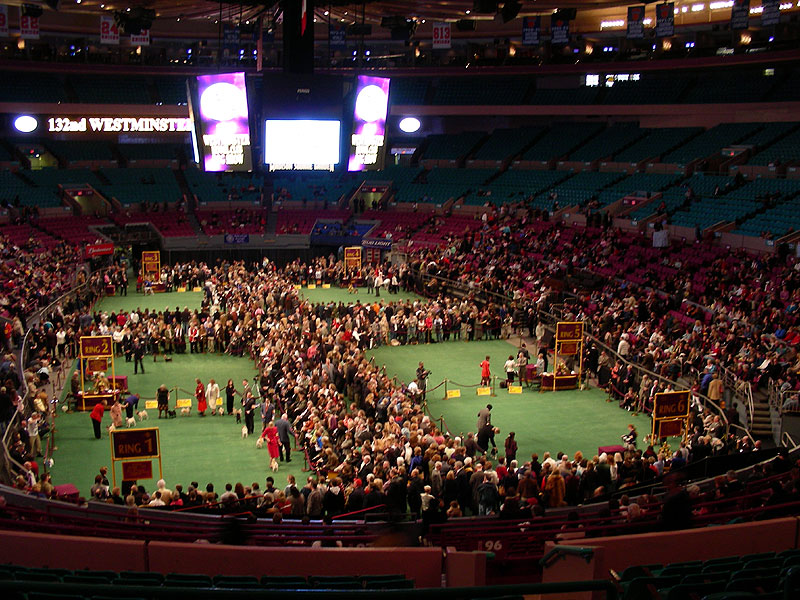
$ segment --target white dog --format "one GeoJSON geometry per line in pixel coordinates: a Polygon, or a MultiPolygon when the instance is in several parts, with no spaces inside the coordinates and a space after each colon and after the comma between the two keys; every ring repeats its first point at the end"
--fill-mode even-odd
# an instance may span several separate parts
{"type": "Polygon", "coordinates": [[[142,410],[137,413],[138,416],[140,421],[148,420],[148,414],[146,410],[142,410]]]}
{"type": "Polygon", "coordinates": [[[189,416],[191,411],[191,409],[187,407],[183,407],[185,408],[181,408],[181,415],[185,416],[189,416]]]}
{"type": "Polygon", "coordinates": [[[136,425],[136,420],[134,417],[130,417],[126,419],[126,427],[128,428],[135,427],[136,425]]]}
{"type": "Polygon", "coordinates": [[[246,426],[243,426],[241,432],[242,436],[242,440],[243,439],[247,438],[249,434],[248,430],[246,426]]]}
{"type": "Polygon", "coordinates": [[[259,437],[259,438],[256,443],[256,448],[259,449],[263,448],[263,438],[259,437]]]}
{"type": "Polygon", "coordinates": [[[109,435],[115,431],[116,429],[115,425],[112,422],[107,428],[109,435]]]}
{"type": "Polygon", "coordinates": [[[218,407],[217,410],[217,414],[221,416],[224,415],[224,410],[222,407],[218,407]]]}

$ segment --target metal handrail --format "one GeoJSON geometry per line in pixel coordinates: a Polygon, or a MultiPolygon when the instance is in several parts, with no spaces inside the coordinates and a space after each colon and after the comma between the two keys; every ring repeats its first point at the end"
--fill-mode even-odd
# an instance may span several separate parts
{"type": "Polygon", "coordinates": [[[722,373],[723,382],[727,387],[733,391],[734,395],[741,395],[747,408],[748,414],[748,425],[752,426],[754,419],[754,401],[752,389],[752,385],[747,381],[739,378],[728,368],[723,365],[720,365],[722,373]]]}
{"type": "MultiPolygon", "coordinates": [[[[19,351],[17,367],[21,385],[24,386],[24,391],[20,393],[21,397],[22,411],[26,415],[30,414],[32,402],[25,378],[25,366],[27,362],[28,346],[32,329],[29,324],[40,322],[42,318],[51,312],[55,306],[61,303],[68,297],[79,292],[93,284],[97,284],[97,281],[93,281],[93,277],[109,269],[106,268],[91,274],[84,283],[71,289],[60,296],[45,307],[35,312],[33,316],[28,319],[29,326],[23,338],[19,351]]],[[[19,419],[23,416],[20,410],[17,410],[9,421],[0,439],[2,443],[2,451],[9,463],[15,466],[19,471],[27,473],[27,469],[12,457],[8,447],[8,439],[10,434],[16,426],[19,419]]]]}
{"type": "Polygon", "coordinates": [[[791,450],[798,448],[798,444],[794,440],[788,432],[784,431],[781,437],[781,444],[787,447],[791,450]],[[789,444],[784,443],[788,440],[789,444]]]}

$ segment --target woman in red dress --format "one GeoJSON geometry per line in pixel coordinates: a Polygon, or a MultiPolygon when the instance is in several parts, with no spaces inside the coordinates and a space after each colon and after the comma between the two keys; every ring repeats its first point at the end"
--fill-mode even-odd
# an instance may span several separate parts
{"type": "Polygon", "coordinates": [[[270,457],[270,467],[272,471],[278,471],[279,443],[278,431],[273,421],[270,421],[264,431],[267,441],[267,446],[270,457]]]}
{"type": "Polygon", "coordinates": [[[196,387],[195,394],[197,402],[198,411],[200,416],[204,416],[204,414],[207,408],[207,404],[205,394],[205,388],[203,384],[200,379],[196,379],[197,386],[196,387]]]}

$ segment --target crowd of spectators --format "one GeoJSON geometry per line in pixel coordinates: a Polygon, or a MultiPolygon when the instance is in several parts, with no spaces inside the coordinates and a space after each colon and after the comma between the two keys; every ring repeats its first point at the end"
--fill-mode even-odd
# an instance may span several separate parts
{"type": "MultiPolygon", "coordinates": [[[[491,455],[488,447],[478,447],[475,432],[462,441],[442,431],[425,414],[420,400],[365,357],[364,350],[376,344],[508,336],[513,327],[524,328],[542,344],[536,308],[543,307],[555,281],[612,264],[614,258],[646,248],[647,240],[611,229],[576,230],[501,211],[484,217],[480,228],[436,251],[414,250],[406,267],[385,267],[370,274],[375,299],[368,295],[350,304],[310,304],[297,295],[296,283],[314,279],[343,285],[352,275],[332,256],[307,263],[294,262],[280,270],[267,261],[247,268],[243,263],[189,263],[165,267],[163,275],[172,286],[203,287],[206,296],[200,311],[92,314],[86,305],[61,308],[48,318],[55,332],[64,331],[67,345],[75,336],[92,333],[129,334],[153,344],[154,330],[162,351],[170,351],[165,338],[187,335],[192,325],[204,330],[213,350],[248,353],[258,361],[261,394],[287,415],[322,482],[333,482],[348,501],[359,488],[393,510],[417,509],[417,498],[429,493],[441,513],[480,514],[479,488],[492,497],[485,484],[498,488],[494,513],[509,498],[545,506],[582,502],[657,477],[671,461],[678,465],[716,453],[750,449],[726,435],[721,419],[697,406],[688,444],[666,455],[658,447],[630,448],[618,456],[570,457],[545,455],[527,460],[491,455]],[[386,302],[377,297],[382,286],[392,284],[425,291],[433,298],[424,302],[386,302]],[[449,284],[467,291],[464,301],[445,293],[449,284]],[[519,488],[530,487],[525,498],[519,488]]],[[[796,262],[780,253],[770,257],[737,256],[747,267],[720,256],[703,263],[674,264],[674,248],[659,259],[672,267],[672,275],[647,286],[615,280],[590,291],[579,291],[564,309],[563,318],[588,320],[592,333],[617,355],[673,380],[688,374],[697,376],[698,392],[709,393],[724,366],[756,386],[762,378],[781,378],[796,388],[796,262]],[[692,281],[701,273],[709,293],[698,295],[692,281]],[[673,316],[676,310],[697,318],[689,325],[673,316]]],[[[589,371],[599,377],[605,366],[627,406],[639,406],[662,383],[628,378],[611,353],[597,348],[587,354],[589,371]]],[[[46,324],[37,326],[32,337],[40,355],[53,351],[46,324]]]]}

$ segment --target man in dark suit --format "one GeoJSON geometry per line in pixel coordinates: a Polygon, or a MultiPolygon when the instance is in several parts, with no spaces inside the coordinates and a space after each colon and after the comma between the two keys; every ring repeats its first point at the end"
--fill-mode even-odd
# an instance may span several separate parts
{"type": "Polygon", "coordinates": [[[143,364],[143,358],[145,354],[145,347],[141,340],[138,337],[133,344],[134,370],[135,374],[138,374],[139,367],[141,371],[144,375],[145,372],[143,364]]]}
{"type": "Polygon", "coordinates": [[[251,392],[248,391],[243,402],[243,409],[245,420],[245,425],[249,434],[254,434],[254,419],[256,402],[251,392]]]}
{"type": "Polygon", "coordinates": [[[288,414],[282,414],[280,419],[276,420],[274,423],[277,429],[280,443],[279,447],[280,459],[282,462],[284,459],[284,451],[286,462],[291,462],[290,455],[292,427],[288,420],[288,414]]]}

